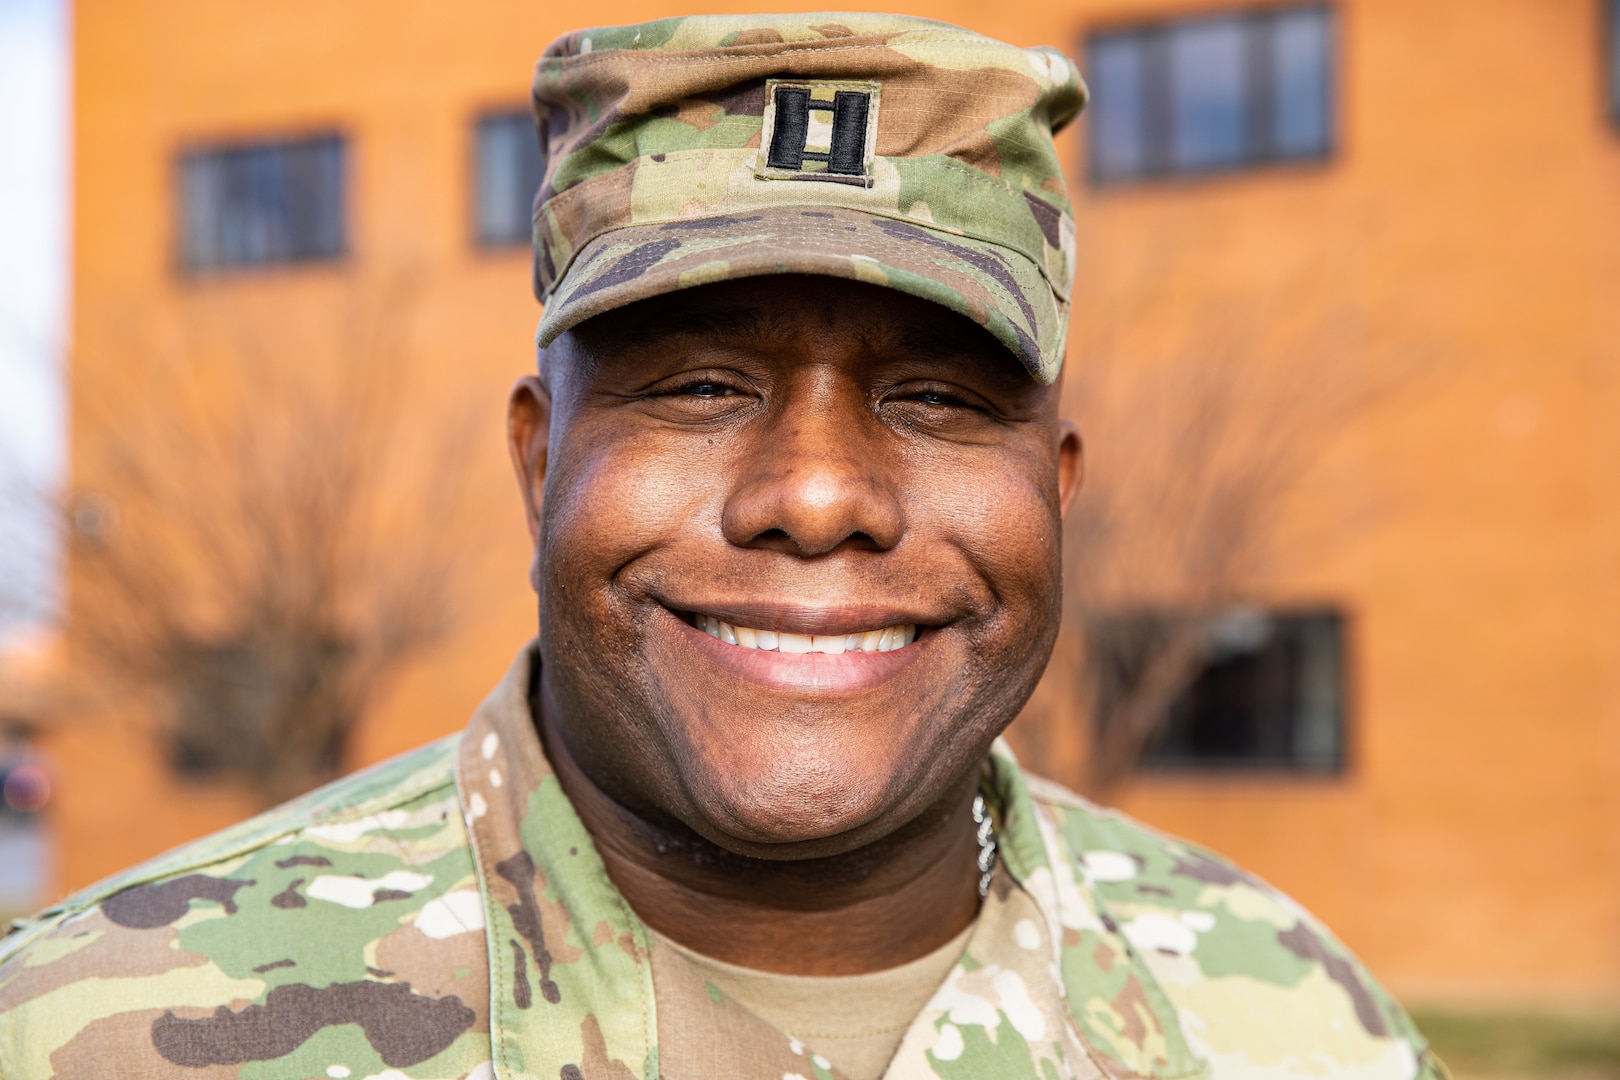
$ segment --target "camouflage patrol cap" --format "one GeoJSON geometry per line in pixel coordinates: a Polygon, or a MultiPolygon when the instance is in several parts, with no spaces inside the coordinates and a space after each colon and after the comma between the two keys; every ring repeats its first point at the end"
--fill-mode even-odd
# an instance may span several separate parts
{"type": "Polygon", "coordinates": [[[573,325],[630,302],[709,282],[775,273],[822,274],[885,285],[940,304],[984,326],[1046,384],[1056,379],[1062,360],[1074,263],[1074,227],[1052,135],[1081,109],[1087,93],[1072,63],[1056,49],[1014,47],[947,24],[907,16],[826,13],[764,16],[697,16],[570,33],[552,44],[537,65],[532,97],[547,169],[535,202],[535,288],[546,308],[537,335],[542,347],[573,325]]]}

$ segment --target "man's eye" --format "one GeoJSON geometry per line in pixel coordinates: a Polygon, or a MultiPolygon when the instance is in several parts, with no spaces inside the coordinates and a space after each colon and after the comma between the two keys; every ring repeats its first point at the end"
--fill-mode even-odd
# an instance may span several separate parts
{"type": "Polygon", "coordinates": [[[689,384],[670,391],[671,395],[688,396],[702,398],[716,398],[736,394],[735,390],[720,383],[703,381],[689,384]]]}
{"type": "Polygon", "coordinates": [[[930,406],[948,408],[970,407],[968,402],[958,395],[945,390],[922,390],[909,395],[911,400],[930,406]]]}

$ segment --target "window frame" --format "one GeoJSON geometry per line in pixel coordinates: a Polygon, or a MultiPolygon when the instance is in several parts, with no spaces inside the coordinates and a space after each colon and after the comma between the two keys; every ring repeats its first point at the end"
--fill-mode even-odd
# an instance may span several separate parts
{"type": "Polygon", "coordinates": [[[189,138],[178,144],[170,159],[170,182],[172,214],[171,264],[175,272],[184,279],[198,281],[239,275],[311,270],[343,265],[353,257],[352,191],[356,166],[353,139],[347,130],[336,123],[286,130],[189,138]],[[252,260],[197,262],[191,258],[186,192],[188,163],[201,157],[223,157],[263,150],[313,146],[331,143],[337,150],[337,187],[336,200],[337,244],[331,250],[252,260]]]}
{"type": "MultiPolygon", "coordinates": [[[[1242,758],[1155,758],[1149,739],[1130,769],[1136,777],[1155,781],[1270,778],[1289,781],[1330,782],[1347,779],[1354,772],[1356,757],[1357,703],[1355,690],[1357,683],[1356,619],[1347,605],[1329,602],[1237,605],[1228,610],[1232,613],[1250,610],[1262,613],[1273,621],[1330,618],[1335,626],[1337,653],[1334,675],[1336,695],[1336,739],[1332,758],[1317,763],[1291,758],[1264,757],[1242,758]]],[[[1146,608],[1115,617],[1157,619],[1191,618],[1169,609],[1146,608]]],[[[1154,732],[1163,732],[1170,714],[1208,667],[1201,667],[1158,722],[1154,732]]],[[[1094,698],[1091,704],[1093,738],[1100,737],[1104,719],[1103,704],[1094,698]]],[[[1292,734],[1297,734],[1299,722],[1296,714],[1292,734]]]]}
{"type": "MultiPolygon", "coordinates": [[[[467,193],[466,206],[468,235],[472,247],[483,254],[500,255],[533,250],[533,221],[532,202],[535,192],[530,192],[530,208],[525,217],[529,229],[520,237],[515,233],[508,237],[491,237],[484,234],[482,216],[482,159],[483,133],[487,124],[498,121],[515,121],[521,116],[526,123],[537,153],[539,149],[532,110],[527,104],[491,104],[475,111],[465,129],[468,133],[467,166],[467,193]]],[[[544,183],[544,158],[541,154],[539,183],[544,183]]]]}
{"type": "MultiPolygon", "coordinates": [[[[1298,0],[1288,3],[1268,3],[1218,7],[1186,13],[1096,24],[1083,31],[1078,48],[1088,73],[1096,68],[1093,47],[1109,40],[1135,39],[1142,72],[1140,135],[1143,162],[1135,171],[1109,172],[1102,168],[1095,133],[1096,104],[1087,110],[1082,173],[1090,187],[1104,191],[1177,181],[1194,181],[1259,172],[1320,166],[1338,157],[1341,145],[1342,16],[1334,0],[1298,0]],[[1242,113],[1245,146],[1234,160],[1191,166],[1176,163],[1174,99],[1175,81],[1170,55],[1176,30],[1190,26],[1234,22],[1242,27],[1245,62],[1242,113]],[[1278,23],[1288,16],[1304,12],[1318,13],[1325,38],[1322,66],[1322,138],[1319,146],[1304,152],[1278,152],[1275,36],[1278,23]]],[[[1618,9],[1620,0],[1607,0],[1618,9]]]]}

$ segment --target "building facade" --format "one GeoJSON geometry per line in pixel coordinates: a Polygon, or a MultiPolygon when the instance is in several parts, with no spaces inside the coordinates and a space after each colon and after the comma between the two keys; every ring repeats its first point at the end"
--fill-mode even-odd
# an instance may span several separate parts
{"type": "MultiPolygon", "coordinates": [[[[1270,427],[1321,427],[1287,491],[1263,502],[1264,549],[1232,571],[1235,603],[1211,624],[1207,663],[1133,777],[1111,792],[1128,812],[1226,853],[1315,909],[1395,990],[1424,999],[1606,1000],[1620,992],[1620,458],[1620,131],[1615,126],[1614,26],[1600,0],[1376,0],[1248,5],[1187,0],[1020,0],[993,6],[933,0],[922,13],[1022,44],[1060,44],[1077,57],[1096,94],[1086,120],[1065,137],[1081,247],[1067,390],[1103,490],[1136,416],[1086,381],[1088,371],[1161,370],[1170,386],[1205,388],[1270,427]],[[1347,371],[1359,377],[1352,408],[1331,408],[1347,371]]],[[[332,344],[360,318],[409,363],[406,416],[467,402],[474,422],[455,462],[470,486],[509,484],[501,434],[506,387],[533,364],[527,205],[538,165],[525,109],[531,63],[550,38],[581,23],[631,22],[680,13],[680,7],[626,0],[587,12],[499,0],[313,3],[246,8],[185,0],[83,0],[74,8],[73,457],[77,487],[95,493],[108,426],[174,400],[139,400],[160,358],[191,350],[187,409],[234,400],[207,366],[226,351],[340,376],[352,353],[332,344]]],[[[41,740],[55,791],[41,822],[55,840],[57,888],[74,887],[253,811],[254,795],[181,775],[139,724],[145,702],[58,709],[41,740]]],[[[534,626],[525,537],[516,497],[494,503],[467,539],[482,555],[472,615],[369,702],[342,763],[359,767],[460,727],[534,626]]],[[[1078,783],[1094,743],[1091,704],[1060,662],[1013,733],[1035,767],[1078,783]]],[[[1175,592],[1120,618],[1174,617],[1175,592]]],[[[1067,568],[1074,590],[1096,571],[1080,547],[1067,568]]],[[[94,618],[94,601],[79,587],[68,621],[94,618]]],[[[91,531],[118,508],[90,506],[91,531]]]]}

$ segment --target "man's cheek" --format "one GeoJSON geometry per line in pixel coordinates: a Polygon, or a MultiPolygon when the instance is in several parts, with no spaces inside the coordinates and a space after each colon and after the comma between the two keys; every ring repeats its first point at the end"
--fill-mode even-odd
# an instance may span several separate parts
{"type": "Polygon", "coordinates": [[[692,525],[693,516],[705,502],[704,480],[714,472],[669,454],[639,452],[632,443],[597,447],[574,463],[574,467],[557,482],[558,505],[553,520],[553,545],[589,563],[611,563],[632,553],[638,553],[692,525]]]}
{"type": "Polygon", "coordinates": [[[948,507],[940,516],[957,545],[985,560],[986,568],[999,575],[1009,573],[1021,576],[1020,568],[1047,570],[1052,555],[1060,545],[1060,523],[1052,493],[1055,487],[1017,467],[991,471],[953,471],[932,481],[933,489],[949,493],[948,507]]]}

